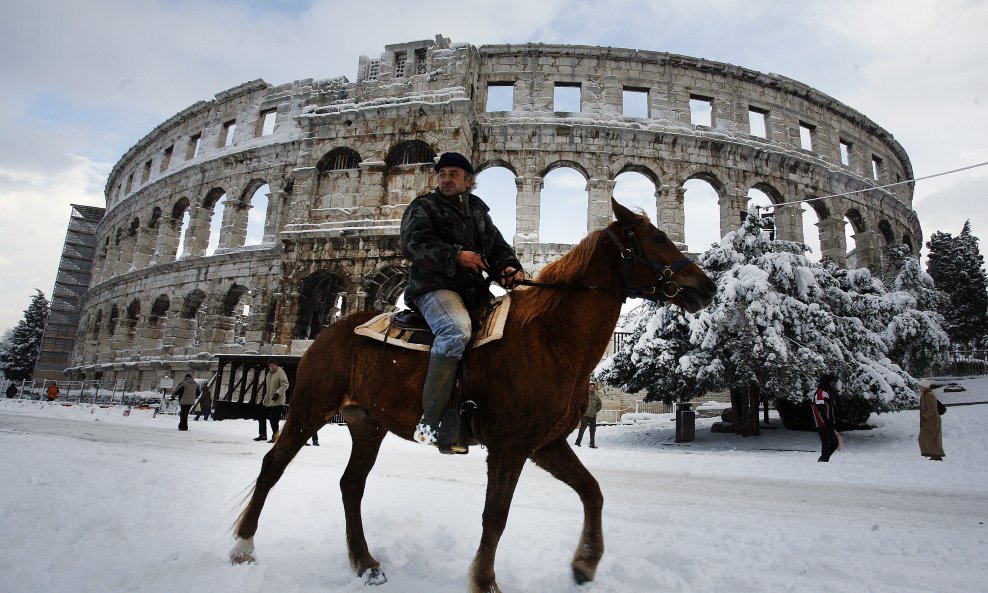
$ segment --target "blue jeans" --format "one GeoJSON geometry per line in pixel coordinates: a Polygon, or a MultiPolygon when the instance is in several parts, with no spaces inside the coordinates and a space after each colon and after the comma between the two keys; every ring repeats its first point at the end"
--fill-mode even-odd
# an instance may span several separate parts
{"type": "Polygon", "coordinates": [[[435,336],[435,340],[432,347],[431,354],[460,359],[471,337],[472,331],[472,325],[469,314],[460,296],[452,290],[441,289],[432,292],[426,293],[416,299],[415,304],[424,317],[435,336]]]}

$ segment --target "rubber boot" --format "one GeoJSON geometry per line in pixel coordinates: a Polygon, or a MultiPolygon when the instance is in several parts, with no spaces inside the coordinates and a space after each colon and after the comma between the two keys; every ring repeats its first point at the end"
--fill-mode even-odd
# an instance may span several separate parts
{"type": "Polygon", "coordinates": [[[422,444],[435,445],[441,419],[451,399],[456,380],[460,359],[438,355],[430,355],[429,364],[423,390],[423,415],[414,433],[414,439],[422,444]]]}

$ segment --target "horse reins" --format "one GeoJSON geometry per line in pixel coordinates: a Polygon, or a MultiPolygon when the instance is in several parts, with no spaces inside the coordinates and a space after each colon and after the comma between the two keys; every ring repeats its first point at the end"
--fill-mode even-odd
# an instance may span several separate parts
{"type": "MultiPolygon", "coordinates": [[[[644,253],[634,229],[642,222],[638,221],[623,228],[630,245],[625,246],[617,235],[609,228],[603,229],[606,236],[610,238],[618,248],[623,262],[622,269],[623,287],[626,297],[639,298],[653,298],[664,301],[675,297],[681,290],[678,284],[671,279],[675,273],[692,262],[690,258],[685,256],[673,265],[664,265],[649,259],[644,253]],[[634,265],[643,264],[652,271],[658,283],[657,285],[637,287],[632,286],[632,274],[634,265]]],[[[603,291],[611,290],[611,288],[597,285],[585,285],[546,283],[524,279],[516,284],[543,288],[592,290],[603,291]]]]}

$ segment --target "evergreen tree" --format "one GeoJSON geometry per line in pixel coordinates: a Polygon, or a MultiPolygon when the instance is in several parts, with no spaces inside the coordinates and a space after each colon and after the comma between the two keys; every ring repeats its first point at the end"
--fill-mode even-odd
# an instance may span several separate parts
{"type": "Polygon", "coordinates": [[[719,287],[713,305],[691,316],[672,306],[656,306],[633,328],[631,339],[600,369],[599,377],[633,392],[645,388],[649,399],[687,400],[706,392],[726,388],[730,390],[741,434],[757,434],[757,403],[774,398],[780,410],[787,401],[795,406],[807,406],[805,416],[810,419],[808,400],[822,372],[833,372],[844,380],[839,410],[849,423],[863,423],[870,413],[897,410],[915,403],[915,380],[888,356],[892,354],[916,368],[942,358],[947,342],[935,313],[916,311],[916,303],[936,301],[931,279],[917,276],[916,264],[905,264],[901,289],[891,292],[866,269],[846,271],[830,263],[809,262],[804,244],[771,240],[763,234],[757,217],[752,211],[739,230],[727,235],[718,246],[703,254],[699,261],[719,287]]]}
{"type": "Polygon", "coordinates": [[[949,295],[949,302],[942,304],[939,310],[944,319],[944,328],[955,346],[969,346],[984,342],[988,334],[988,283],[984,269],[984,259],[978,247],[978,238],[971,234],[969,221],[966,221],[958,237],[939,231],[933,234],[926,245],[929,250],[927,270],[938,289],[949,295]]]}
{"type": "Polygon", "coordinates": [[[33,297],[29,306],[24,313],[24,317],[12,331],[9,340],[0,355],[0,369],[8,380],[22,380],[30,378],[39,355],[41,343],[49,312],[49,304],[43,293],[38,289],[33,297]]]}

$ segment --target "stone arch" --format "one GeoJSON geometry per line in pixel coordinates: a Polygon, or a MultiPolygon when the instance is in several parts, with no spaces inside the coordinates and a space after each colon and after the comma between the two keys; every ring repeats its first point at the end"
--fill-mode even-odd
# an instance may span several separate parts
{"type": "Polygon", "coordinates": [[[544,170],[542,176],[542,187],[539,198],[540,209],[538,234],[540,243],[577,244],[587,233],[590,221],[590,177],[587,169],[579,163],[568,160],[560,160],[548,165],[544,170]]]}
{"type": "Polygon", "coordinates": [[[227,231],[223,224],[226,211],[226,203],[231,199],[224,188],[214,187],[203,197],[202,206],[196,213],[197,219],[193,224],[197,241],[200,245],[193,255],[213,255],[218,247],[223,244],[224,235],[227,231]],[[204,237],[206,244],[201,244],[204,237]]]}
{"type": "Polygon", "coordinates": [[[128,229],[127,233],[128,237],[132,238],[136,237],[140,229],[140,221],[138,217],[134,217],[128,229]]]}
{"type": "Polygon", "coordinates": [[[298,299],[298,311],[296,317],[294,336],[299,339],[314,339],[322,329],[338,320],[347,307],[347,295],[341,275],[328,269],[320,269],[311,274],[303,280],[298,299]]]}
{"type": "Polygon", "coordinates": [[[613,180],[625,173],[637,173],[642,175],[648,179],[657,187],[660,185],[660,180],[658,175],[649,167],[645,165],[637,163],[624,163],[613,176],[613,180]]]}
{"type": "Polygon", "coordinates": [[[246,286],[234,283],[227,292],[221,304],[221,314],[225,316],[234,316],[236,313],[236,307],[243,297],[251,293],[250,289],[246,286]]]}
{"type": "MultiPolygon", "coordinates": [[[[271,210],[271,189],[269,183],[261,179],[252,179],[248,185],[241,199],[246,208],[243,224],[244,234],[242,245],[255,245],[263,243],[273,236],[273,232],[270,228],[271,210]]],[[[237,221],[238,229],[241,222],[237,221]]]]}
{"type": "Polygon", "coordinates": [[[126,312],[126,320],[136,322],[140,319],[139,318],[142,308],[140,300],[138,298],[134,298],[127,307],[126,312]]]}
{"type": "Polygon", "coordinates": [[[895,245],[895,239],[893,230],[890,224],[887,220],[883,219],[878,222],[877,227],[880,235],[883,240],[885,245],[895,245]]]}
{"type": "Polygon", "coordinates": [[[170,307],[170,300],[168,296],[164,294],[160,294],[153,303],[148,317],[148,324],[153,327],[158,327],[159,324],[162,317],[167,318],[168,311],[170,307]]]}
{"type": "Polygon", "coordinates": [[[117,304],[113,304],[110,310],[109,317],[107,323],[107,334],[112,337],[115,333],[117,328],[117,324],[119,320],[119,308],[117,304]]]}
{"type": "Polygon", "coordinates": [[[92,339],[98,339],[102,328],[103,318],[103,310],[99,308],[96,312],[93,324],[92,333],[92,339]]]}
{"type": "Polygon", "coordinates": [[[314,208],[344,208],[356,206],[360,192],[361,172],[359,165],[362,160],[357,151],[346,147],[338,147],[331,150],[320,159],[316,166],[318,172],[314,208]]]}
{"type": "Polygon", "coordinates": [[[409,140],[398,143],[391,149],[385,159],[384,184],[386,189],[385,200],[387,205],[407,204],[422,192],[424,188],[434,187],[435,180],[433,167],[437,154],[430,145],[420,140],[409,140]]]}
{"type": "Polygon", "coordinates": [[[386,266],[364,281],[363,288],[367,295],[367,301],[375,310],[386,311],[393,309],[407,287],[408,281],[408,270],[398,266],[386,266]]]}
{"type": "Polygon", "coordinates": [[[159,227],[163,212],[161,208],[157,206],[153,208],[151,216],[149,218],[147,228],[152,229],[158,229],[159,227]]]}
{"type": "Polygon", "coordinates": [[[206,298],[206,293],[200,289],[194,289],[185,297],[180,315],[182,319],[186,319],[188,320],[195,319],[201,308],[206,298]]]}
{"type": "Polygon", "coordinates": [[[517,177],[518,173],[517,169],[507,160],[500,158],[492,158],[482,162],[474,167],[477,174],[489,169],[501,167],[506,169],[517,177]]]}

